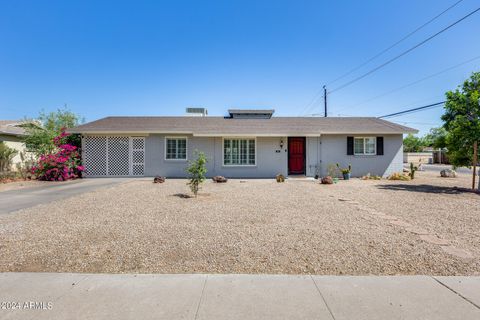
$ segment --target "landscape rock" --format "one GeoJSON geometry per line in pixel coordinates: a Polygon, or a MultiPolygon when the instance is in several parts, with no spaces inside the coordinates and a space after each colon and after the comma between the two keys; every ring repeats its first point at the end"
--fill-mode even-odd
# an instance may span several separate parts
{"type": "Polygon", "coordinates": [[[441,177],[454,178],[456,177],[456,173],[455,170],[447,169],[443,169],[445,170],[441,170],[440,173],[441,177]]]}
{"type": "Polygon", "coordinates": [[[222,176],[216,176],[212,178],[213,181],[217,183],[225,183],[229,180],[228,179],[222,176]]]}
{"type": "Polygon", "coordinates": [[[334,182],[332,177],[330,176],[325,176],[327,177],[323,177],[321,180],[321,183],[324,184],[333,184],[334,182]]]}
{"type": "Polygon", "coordinates": [[[157,176],[155,177],[153,182],[156,183],[164,183],[166,178],[165,177],[157,176]]]}

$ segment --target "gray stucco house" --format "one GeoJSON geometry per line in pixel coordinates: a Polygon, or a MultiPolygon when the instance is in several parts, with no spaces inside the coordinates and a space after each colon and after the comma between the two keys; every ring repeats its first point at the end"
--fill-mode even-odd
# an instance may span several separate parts
{"type": "Polygon", "coordinates": [[[124,176],[147,176],[186,177],[185,169],[195,150],[203,151],[208,159],[207,167],[209,176],[221,175],[232,178],[271,178],[278,174],[291,175],[321,176],[326,175],[329,164],[339,163],[343,166],[352,165],[352,176],[359,176],[367,174],[386,176],[394,172],[402,171],[403,161],[403,134],[417,132],[416,130],[380,119],[371,117],[273,117],[273,110],[229,110],[229,117],[206,116],[205,112],[202,116],[159,117],[108,117],[72,128],[69,132],[82,134],[82,155],[87,177],[124,176]]]}

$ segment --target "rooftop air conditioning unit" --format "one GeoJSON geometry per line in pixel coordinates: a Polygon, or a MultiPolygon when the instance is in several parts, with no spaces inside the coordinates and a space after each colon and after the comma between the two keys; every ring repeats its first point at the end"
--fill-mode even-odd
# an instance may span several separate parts
{"type": "Polygon", "coordinates": [[[186,112],[188,116],[200,116],[204,117],[208,115],[208,112],[206,108],[192,107],[188,107],[190,108],[186,108],[186,112]]]}

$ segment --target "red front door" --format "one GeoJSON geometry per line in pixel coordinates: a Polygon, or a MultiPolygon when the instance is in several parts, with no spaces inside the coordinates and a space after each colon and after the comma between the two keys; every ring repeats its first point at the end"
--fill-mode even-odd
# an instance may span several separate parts
{"type": "Polygon", "coordinates": [[[305,174],[305,138],[301,137],[297,138],[288,138],[288,168],[289,174],[305,174]]]}

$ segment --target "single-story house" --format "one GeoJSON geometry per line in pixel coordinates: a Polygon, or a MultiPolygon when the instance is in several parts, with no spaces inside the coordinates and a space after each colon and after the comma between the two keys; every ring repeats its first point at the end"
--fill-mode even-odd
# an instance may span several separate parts
{"type": "Polygon", "coordinates": [[[72,128],[69,132],[82,134],[82,157],[87,177],[134,176],[148,176],[185,177],[188,161],[193,159],[195,150],[204,152],[207,157],[208,176],[220,175],[232,178],[271,178],[278,174],[288,175],[322,176],[326,175],[329,167],[338,163],[344,167],[352,164],[352,176],[359,176],[367,174],[386,176],[394,172],[403,171],[403,134],[417,132],[417,130],[373,117],[273,117],[274,110],[229,110],[229,117],[207,116],[205,111],[201,116],[183,116],[175,117],[163,116],[141,117],[107,117],[72,128]]]}
{"type": "Polygon", "coordinates": [[[23,141],[23,137],[25,136],[25,131],[23,127],[24,123],[23,121],[15,120],[0,120],[0,142],[4,142],[7,147],[17,150],[17,154],[13,157],[12,162],[12,169],[15,170],[16,164],[22,162],[20,154],[22,152],[26,153],[25,145],[23,141]]]}

